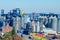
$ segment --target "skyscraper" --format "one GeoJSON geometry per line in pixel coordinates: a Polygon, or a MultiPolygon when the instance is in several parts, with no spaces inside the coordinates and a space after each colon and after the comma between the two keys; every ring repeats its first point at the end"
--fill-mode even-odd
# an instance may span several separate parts
{"type": "Polygon", "coordinates": [[[60,33],[60,18],[58,18],[58,24],[57,29],[57,33],[60,33]]]}
{"type": "Polygon", "coordinates": [[[1,14],[4,14],[4,9],[1,9],[1,14]]]}

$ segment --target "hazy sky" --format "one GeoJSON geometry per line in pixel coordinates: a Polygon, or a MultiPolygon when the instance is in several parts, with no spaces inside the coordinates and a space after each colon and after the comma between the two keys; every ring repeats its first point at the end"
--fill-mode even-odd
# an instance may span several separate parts
{"type": "Polygon", "coordinates": [[[60,13],[60,0],[0,0],[0,10],[3,9],[5,9],[5,13],[6,12],[15,8],[20,8],[20,9],[25,11],[25,13],[33,13],[31,12],[41,13],[42,12],[47,13],[51,12],[56,13],[60,13]]]}

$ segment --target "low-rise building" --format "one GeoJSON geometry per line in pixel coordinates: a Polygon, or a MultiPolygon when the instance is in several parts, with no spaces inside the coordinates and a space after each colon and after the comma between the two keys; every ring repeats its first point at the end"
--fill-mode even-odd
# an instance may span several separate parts
{"type": "Polygon", "coordinates": [[[10,26],[9,25],[8,23],[7,25],[2,28],[2,31],[3,33],[10,32],[14,29],[10,26]]]}

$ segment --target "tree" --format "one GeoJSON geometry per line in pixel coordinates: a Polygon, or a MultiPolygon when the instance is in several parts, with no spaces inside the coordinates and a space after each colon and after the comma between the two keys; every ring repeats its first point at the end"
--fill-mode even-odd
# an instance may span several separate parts
{"type": "Polygon", "coordinates": [[[16,27],[13,27],[12,34],[13,35],[16,33],[15,28],[16,27]]]}

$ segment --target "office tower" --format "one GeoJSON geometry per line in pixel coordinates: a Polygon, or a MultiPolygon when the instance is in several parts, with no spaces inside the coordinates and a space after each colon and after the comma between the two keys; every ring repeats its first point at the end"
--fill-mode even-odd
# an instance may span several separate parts
{"type": "Polygon", "coordinates": [[[21,26],[20,23],[21,25],[21,20],[20,9],[18,8],[14,9],[13,10],[13,15],[12,13],[13,17],[13,25],[15,28],[17,33],[17,30],[19,30],[21,26]]]}
{"type": "Polygon", "coordinates": [[[35,22],[33,20],[32,23],[32,29],[33,31],[31,32],[36,32],[35,22]]]}
{"type": "Polygon", "coordinates": [[[3,22],[0,18],[0,33],[2,30],[3,22]]]}
{"type": "Polygon", "coordinates": [[[50,28],[55,31],[57,32],[57,17],[52,15],[49,17],[48,24],[49,28],[50,28]]]}
{"type": "Polygon", "coordinates": [[[20,27],[20,17],[17,16],[16,19],[16,29],[17,31],[20,27]]]}
{"type": "Polygon", "coordinates": [[[53,25],[52,27],[53,23],[52,24],[53,20],[53,16],[50,16],[48,19],[48,27],[46,28],[53,28],[53,25]]]}
{"type": "Polygon", "coordinates": [[[34,12],[33,14],[32,12],[32,20],[34,20],[35,16],[34,12]]]}
{"type": "Polygon", "coordinates": [[[18,23],[18,18],[17,17],[13,17],[13,27],[15,27],[15,30],[17,34],[18,26],[19,26],[18,23]]]}
{"type": "Polygon", "coordinates": [[[30,24],[30,17],[26,16],[24,18],[24,28],[26,28],[26,23],[28,23],[29,22],[30,24]]]}
{"type": "Polygon", "coordinates": [[[39,22],[40,32],[43,32],[43,28],[44,20],[45,16],[39,16],[39,22]]]}
{"type": "Polygon", "coordinates": [[[58,22],[57,27],[57,33],[60,33],[60,18],[58,18],[58,20],[57,24],[58,22]]]}
{"type": "Polygon", "coordinates": [[[1,9],[1,14],[4,14],[4,9],[1,9]]]}
{"type": "Polygon", "coordinates": [[[58,17],[54,16],[52,22],[52,26],[53,30],[57,31],[57,18],[58,17]]]}
{"type": "Polygon", "coordinates": [[[19,14],[20,14],[20,9],[18,8],[16,8],[16,13],[19,14]]]}
{"type": "Polygon", "coordinates": [[[1,13],[0,17],[3,21],[3,26],[5,26],[6,15],[4,13],[4,9],[1,9],[1,13]]]}
{"type": "Polygon", "coordinates": [[[21,27],[24,28],[24,24],[25,18],[23,15],[21,18],[21,27]]]}
{"type": "Polygon", "coordinates": [[[37,32],[39,33],[40,32],[40,28],[39,21],[37,23],[37,32]]]}

